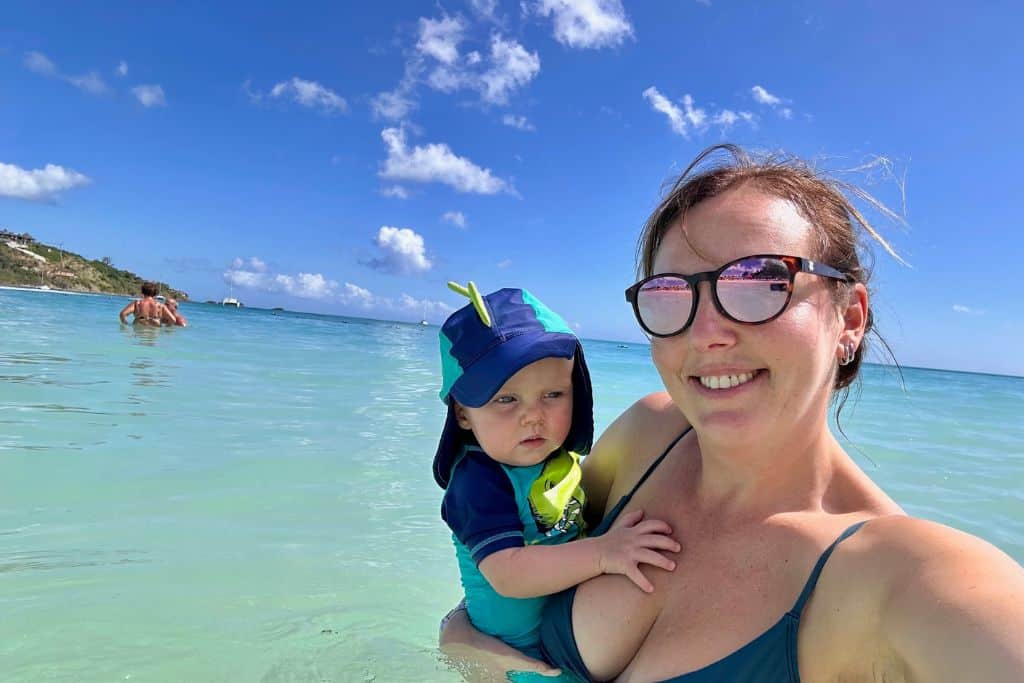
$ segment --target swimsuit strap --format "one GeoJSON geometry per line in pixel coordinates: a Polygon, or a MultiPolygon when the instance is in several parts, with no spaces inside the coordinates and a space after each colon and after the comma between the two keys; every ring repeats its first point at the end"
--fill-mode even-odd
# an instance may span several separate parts
{"type": "Polygon", "coordinates": [[[692,430],[692,426],[689,426],[674,439],[670,443],[663,452],[648,468],[629,493],[624,496],[622,500],[628,502],[636,492],[656,469],[678,442],[688,433],[692,430]]]}
{"type": "Polygon", "coordinates": [[[850,526],[822,553],[817,562],[795,605],[789,613],[798,620],[806,603],[815,587],[821,572],[830,556],[838,544],[855,533],[865,524],[867,520],[863,520],[850,526]]]}

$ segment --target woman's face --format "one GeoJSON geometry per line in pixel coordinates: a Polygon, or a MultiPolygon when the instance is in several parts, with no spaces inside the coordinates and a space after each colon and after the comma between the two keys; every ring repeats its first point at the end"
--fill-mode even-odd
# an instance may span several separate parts
{"type": "MultiPolygon", "coordinates": [[[[680,336],[652,339],[652,356],[668,392],[704,440],[726,444],[760,441],[803,425],[810,429],[823,424],[831,391],[840,334],[844,327],[839,308],[834,304],[826,278],[798,272],[790,304],[778,318],[762,325],[743,325],[724,318],[713,305],[709,283],[699,284],[699,305],[692,324],[680,336]]],[[[668,230],[655,257],[653,273],[672,272],[687,274],[712,270],[735,259],[753,254],[776,254],[811,257],[812,228],[791,203],[750,187],[740,187],[698,204],[685,217],[686,237],[678,223],[668,230]]]]}

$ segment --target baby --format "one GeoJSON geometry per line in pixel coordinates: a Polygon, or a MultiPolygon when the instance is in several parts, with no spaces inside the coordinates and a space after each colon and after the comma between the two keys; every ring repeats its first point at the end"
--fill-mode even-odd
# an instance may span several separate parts
{"type": "Polygon", "coordinates": [[[580,343],[563,319],[523,289],[502,289],[481,297],[472,281],[467,289],[450,282],[449,287],[471,298],[472,303],[453,313],[442,326],[440,337],[443,382],[440,397],[448,406],[447,418],[433,464],[434,478],[443,489],[442,518],[451,527],[469,617],[477,628],[528,654],[539,657],[538,631],[544,598],[602,573],[625,574],[645,592],[654,589],[637,567],[641,562],[673,570],[676,564],[661,553],[679,547],[667,534],[667,524],[653,520],[620,526],[597,538],[584,538],[585,493],[581,487],[580,455],[588,453],[593,441],[593,402],[589,374],[580,343]]]}

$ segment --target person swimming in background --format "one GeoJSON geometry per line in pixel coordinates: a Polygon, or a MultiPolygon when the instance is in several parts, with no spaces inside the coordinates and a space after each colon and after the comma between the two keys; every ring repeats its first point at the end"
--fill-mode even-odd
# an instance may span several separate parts
{"type": "Polygon", "coordinates": [[[680,550],[667,524],[656,520],[643,520],[640,512],[631,513],[601,538],[584,539],[583,513],[587,498],[580,485],[580,455],[589,452],[593,437],[592,392],[582,346],[563,319],[523,289],[502,289],[481,297],[472,281],[466,289],[450,282],[449,287],[471,298],[471,303],[452,314],[439,331],[443,385],[439,396],[448,406],[447,417],[433,463],[434,479],[445,490],[441,515],[452,531],[468,613],[476,627],[523,651],[539,657],[539,626],[545,596],[605,573],[624,574],[645,593],[654,589],[638,566],[645,563],[671,571],[676,563],[663,553],[680,550]]]}
{"type": "Polygon", "coordinates": [[[174,325],[183,327],[187,327],[188,323],[186,318],[178,312],[178,302],[176,298],[168,297],[165,304],[167,308],[174,318],[174,325]]]}
{"type": "Polygon", "coordinates": [[[119,312],[120,323],[127,324],[127,318],[128,314],[133,314],[133,324],[158,327],[162,324],[175,325],[177,321],[175,315],[155,298],[159,292],[159,287],[155,282],[147,281],[142,283],[141,288],[142,299],[133,301],[128,304],[119,312]]]}

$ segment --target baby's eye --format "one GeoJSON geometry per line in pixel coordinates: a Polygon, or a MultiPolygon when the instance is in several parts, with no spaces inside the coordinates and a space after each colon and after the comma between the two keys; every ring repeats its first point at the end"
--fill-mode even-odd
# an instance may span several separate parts
{"type": "Polygon", "coordinates": [[[509,404],[515,401],[514,397],[506,395],[494,397],[493,402],[499,404],[509,404]]]}
{"type": "Polygon", "coordinates": [[[561,390],[557,390],[555,391],[551,391],[546,394],[547,398],[559,398],[565,395],[565,392],[561,390]]]}

